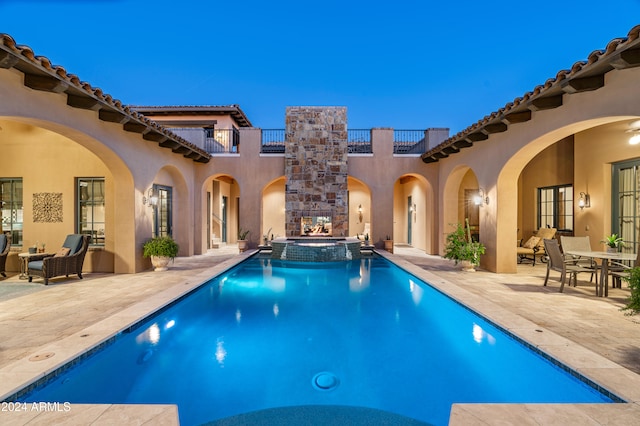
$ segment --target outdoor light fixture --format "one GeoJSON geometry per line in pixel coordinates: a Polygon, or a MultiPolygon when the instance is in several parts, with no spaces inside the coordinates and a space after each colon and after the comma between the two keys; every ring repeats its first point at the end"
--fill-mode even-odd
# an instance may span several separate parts
{"type": "Polygon", "coordinates": [[[486,194],[483,188],[479,188],[477,195],[474,196],[473,200],[475,205],[481,207],[485,204],[489,205],[489,198],[486,194]]]}
{"type": "Polygon", "coordinates": [[[640,130],[637,130],[629,139],[629,144],[632,145],[636,145],[640,144],[640,130]]]}
{"type": "Polygon", "coordinates": [[[590,206],[590,195],[584,192],[580,192],[580,197],[578,201],[578,205],[582,211],[585,207],[589,208],[590,206]]]}
{"type": "Polygon", "coordinates": [[[142,200],[144,205],[148,205],[150,207],[154,207],[157,205],[158,201],[158,196],[154,193],[152,188],[149,188],[149,189],[146,196],[143,195],[143,199],[142,200]]]}

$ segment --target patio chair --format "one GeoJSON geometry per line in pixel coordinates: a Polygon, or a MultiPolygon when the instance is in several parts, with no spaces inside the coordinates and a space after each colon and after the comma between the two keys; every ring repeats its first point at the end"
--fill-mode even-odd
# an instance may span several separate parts
{"type": "Polygon", "coordinates": [[[546,286],[549,278],[550,271],[553,270],[561,273],[560,278],[561,285],[559,291],[563,292],[566,276],[569,273],[569,285],[571,285],[571,280],[577,280],[577,274],[582,272],[593,273],[592,269],[573,264],[572,261],[566,261],[560,249],[559,242],[555,239],[545,239],[543,242],[548,257],[546,277],[545,276],[544,286],[546,286]]]}
{"type": "Polygon", "coordinates": [[[11,246],[10,242],[6,234],[2,233],[0,236],[0,275],[6,278],[6,269],[5,271],[7,257],[11,246]]]}
{"type": "Polygon", "coordinates": [[[535,266],[537,256],[541,255],[546,257],[543,240],[554,238],[557,231],[556,228],[540,228],[535,236],[530,237],[526,242],[517,248],[518,263],[522,263],[524,261],[531,261],[533,266],[535,266]]]}
{"type": "Polygon", "coordinates": [[[638,253],[635,261],[633,265],[629,266],[619,262],[611,261],[610,264],[609,273],[613,279],[613,287],[621,288],[621,280],[629,277],[629,272],[632,268],[640,266],[640,249],[638,249],[638,253]]]}
{"type": "MultiPolygon", "coordinates": [[[[572,251],[592,251],[589,236],[566,236],[562,235],[560,239],[562,250],[565,254],[565,260],[570,263],[587,268],[592,269],[591,281],[595,278],[595,284],[598,285],[597,276],[599,266],[593,258],[584,257],[567,254],[565,253],[572,251]]],[[[574,286],[577,284],[574,281],[574,286]]]]}
{"type": "Polygon", "coordinates": [[[82,279],[82,267],[91,237],[90,235],[76,234],[70,234],[66,238],[60,250],[54,255],[48,254],[32,257],[28,264],[27,269],[28,281],[32,282],[33,277],[40,277],[44,278],[44,284],[47,285],[50,278],[64,275],[68,277],[71,274],[77,274],[80,279],[82,279]]]}

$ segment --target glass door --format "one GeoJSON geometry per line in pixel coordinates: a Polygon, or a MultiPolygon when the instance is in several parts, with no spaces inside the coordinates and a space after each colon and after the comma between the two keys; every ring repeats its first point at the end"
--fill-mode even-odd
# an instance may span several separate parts
{"type": "Polygon", "coordinates": [[[635,253],[638,248],[640,229],[640,175],[639,171],[640,165],[640,160],[635,160],[631,161],[613,164],[612,193],[612,232],[620,235],[625,242],[624,251],[633,252],[635,253]]]}
{"type": "Polygon", "coordinates": [[[167,186],[157,185],[153,184],[153,190],[154,194],[157,194],[158,200],[155,211],[154,224],[154,232],[155,236],[172,236],[172,188],[167,186]]]}

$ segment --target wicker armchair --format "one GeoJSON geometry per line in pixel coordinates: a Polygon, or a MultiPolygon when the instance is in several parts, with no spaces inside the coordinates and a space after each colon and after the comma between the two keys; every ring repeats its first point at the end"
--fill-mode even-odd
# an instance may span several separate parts
{"type": "Polygon", "coordinates": [[[6,234],[2,233],[0,235],[0,275],[6,277],[5,269],[7,257],[10,249],[11,244],[6,234]]]}
{"type": "Polygon", "coordinates": [[[44,284],[47,285],[50,278],[64,275],[68,277],[71,274],[77,274],[80,279],[82,279],[82,267],[91,237],[89,235],[75,234],[71,234],[66,237],[62,247],[70,250],[67,255],[62,255],[60,252],[55,255],[47,254],[31,257],[27,269],[28,281],[31,282],[34,276],[44,278],[44,284]]]}

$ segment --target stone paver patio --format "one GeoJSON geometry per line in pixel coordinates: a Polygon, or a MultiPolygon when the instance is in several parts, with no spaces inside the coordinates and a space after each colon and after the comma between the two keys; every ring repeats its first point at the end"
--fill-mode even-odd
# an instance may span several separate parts
{"type": "MultiPolygon", "coordinates": [[[[558,293],[558,279],[551,280],[548,287],[543,287],[545,265],[519,265],[517,274],[497,274],[480,271],[469,273],[460,272],[450,262],[407,247],[396,247],[392,259],[416,275],[469,306],[627,400],[630,404],[581,405],[475,404],[454,405],[450,424],[497,424],[501,422],[529,424],[636,424],[640,412],[640,317],[625,315],[621,310],[629,294],[629,289],[610,289],[609,298],[598,298],[586,275],[580,276],[578,287],[565,287],[565,293],[558,293]]],[[[53,279],[48,287],[29,285],[15,275],[0,281],[0,399],[6,399],[34,378],[41,377],[82,352],[105,339],[243,259],[247,254],[237,255],[237,248],[230,246],[204,255],[177,259],[171,270],[161,274],[150,271],[132,275],[86,274],[84,279],[53,279]]],[[[177,409],[173,406],[74,406],[72,412],[0,412],[0,424],[50,423],[55,420],[77,424],[107,424],[114,418],[120,419],[120,424],[149,421],[155,424],[177,424],[177,409]]]]}

